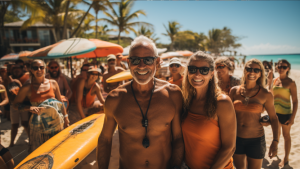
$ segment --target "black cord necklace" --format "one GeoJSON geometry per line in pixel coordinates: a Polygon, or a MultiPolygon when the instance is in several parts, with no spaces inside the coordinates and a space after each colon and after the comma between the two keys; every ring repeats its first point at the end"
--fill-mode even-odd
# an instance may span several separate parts
{"type": "Polygon", "coordinates": [[[151,101],[153,93],[154,93],[155,85],[155,77],[154,80],[154,86],[152,90],[150,98],[147,109],[145,115],[144,115],[142,110],[136,98],[133,88],[132,83],[133,85],[133,80],[131,83],[131,87],[135,100],[139,107],[143,118],[142,121],[142,126],[145,127],[145,136],[142,142],[143,147],[148,148],[150,144],[149,139],[147,137],[147,130],[148,124],[147,113],[150,106],[151,101]]]}

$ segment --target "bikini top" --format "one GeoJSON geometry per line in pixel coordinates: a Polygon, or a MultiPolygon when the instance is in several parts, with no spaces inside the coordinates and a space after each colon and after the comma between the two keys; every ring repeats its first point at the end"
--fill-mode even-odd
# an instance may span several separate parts
{"type": "MultiPolygon", "coordinates": [[[[233,102],[235,110],[238,111],[243,112],[258,113],[262,113],[264,110],[264,106],[261,104],[253,102],[248,103],[247,105],[243,104],[242,100],[236,100],[233,102]]],[[[249,98],[255,98],[253,97],[257,96],[260,91],[261,88],[259,88],[259,91],[253,96],[249,98]]]]}
{"type": "Polygon", "coordinates": [[[52,86],[51,82],[49,80],[50,86],[51,87],[47,90],[42,92],[38,92],[34,89],[32,83],[31,86],[31,95],[30,102],[37,102],[39,103],[45,101],[47,99],[51,98],[55,98],[55,93],[52,86]]]}

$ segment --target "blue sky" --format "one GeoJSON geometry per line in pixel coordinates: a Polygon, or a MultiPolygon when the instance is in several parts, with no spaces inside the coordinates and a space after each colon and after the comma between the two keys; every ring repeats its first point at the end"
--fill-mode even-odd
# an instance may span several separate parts
{"type": "MultiPolygon", "coordinates": [[[[220,29],[226,26],[232,29],[232,34],[243,37],[239,42],[243,47],[238,50],[238,53],[248,54],[270,54],[293,53],[300,53],[300,1],[135,1],[132,12],[141,9],[145,11],[147,16],[140,16],[138,20],[148,22],[154,25],[156,36],[160,38],[160,43],[171,43],[168,37],[161,35],[166,32],[163,24],[167,25],[168,21],[177,21],[182,25],[181,30],[191,30],[198,33],[202,32],[207,35],[208,31],[213,28],[218,28],[220,29]]],[[[88,6],[81,5],[79,9],[87,10],[88,6]]],[[[105,17],[103,13],[99,12],[98,18],[105,17]]],[[[133,38],[136,37],[132,34],[128,34],[133,38]]],[[[95,14],[91,8],[91,12],[94,16],[95,14]]],[[[99,22],[100,25],[107,23],[99,22]]]]}

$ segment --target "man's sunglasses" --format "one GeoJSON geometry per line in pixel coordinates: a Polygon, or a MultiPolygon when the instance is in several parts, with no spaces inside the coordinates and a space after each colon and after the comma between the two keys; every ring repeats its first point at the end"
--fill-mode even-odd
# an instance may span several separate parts
{"type": "Polygon", "coordinates": [[[170,66],[171,68],[174,67],[178,68],[182,65],[178,64],[171,64],[170,66]]]}
{"type": "Polygon", "coordinates": [[[55,67],[50,67],[50,69],[57,69],[59,67],[57,66],[53,66],[55,67]]]}
{"type": "Polygon", "coordinates": [[[35,71],[39,69],[44,70],[45,68],[45,66],[39,66],[41,67],[37,66],[33,66],[32,69],[35,71]]]}
{"type": "Polygon", "coordinates": [[[246,68],[246,71],[250,73],[254,71],[254,73],[258,73],[261,72],[261,69],[255,68],[246,68]]]}
{"type": "Polygon", "coordinates": [[[188,72],[191,74],[195,74],[197,72],[197,68],[202,75],[207,75],[209,72],[210,68],[208,67],[200,67],[192,66],[188,66],[188,72]]]}
{"type": "Polygon", "coordinates": [[[129,59],[132,65],[139,65],[141,61],[142,59],[144,63],[144,64],[148,65],[152,65],[154,62],[154,60],[158,57],[130,57],[127,59],[129,59]]]}
{"type": "Polygon", "coordinates": [[[217,64],[216,69],[223,69],[227,66],[223,65],[218,65],[217,64]]]}
{"type": "Polygon", "coordinates": [[[283,69],[285,70],[289,67],[287,66],[278,66],[278,69],[283,69]]]}

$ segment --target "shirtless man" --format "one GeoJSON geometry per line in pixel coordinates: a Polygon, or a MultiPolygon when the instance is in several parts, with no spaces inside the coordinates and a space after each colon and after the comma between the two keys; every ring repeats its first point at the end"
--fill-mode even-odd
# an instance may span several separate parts
{"type": "Polygon", "coordinates": [[[123,71],[124,71],[124,69],[120,67],[117,67],[116,64],[116,56],[112,54],[111,54],[107,56],[108,67],[107,71],[103,74],[103,84],[104,90],[107,94],[108,93],[112,90],[116,88],[120,85],[122,84],[122,82],[110,83],[106,83],[106,80],[110,77],[114,75],[123,71]]]}
{"type": "Polygon", "coordinates": [[[133,77],[133,81],[120,86],[109,94],[104,105],[105,115],[104,126],[98,141],[97,153],[98,169],[108,169],[112,143],[112,136],[117,125],[119,130],[120,150],[120,156],[119,165],[120,169],[164,169],[171,168],[173,169],[180,168],[183,157],[184,147],[180,123],[180,114],[182,110],[182,95],[179,87],[164,81],[154,78],[157,64],[159,64],[159,60],[156,47],[153,41],[143,36],[139,36],[132,42],[128,59],[130,71],[133,77]]]}
{"type": "MultiPolygon", "coordinates": [[[[48,63],[48,68],[49,72],[46,76],[47,79],[52,79],[56,81],[58,83],[60,91],[62,96],[62,100],[65,102],[69,102],[68,101],[71,97],[72,96],[72,92],[70,87],[65,77],[61,72],[58,62],[54,60],[53,60],[48,63]]],[[[65,105],[66,108],[69,106],[65,105]]]]}
{"type": "Polygon", "coordinates": [[[117,53],[116,56],[116,66],[121,67],[126,70],[127,69],[125,65],[122,61],[123,56],[122,53],[117,53]]]}

